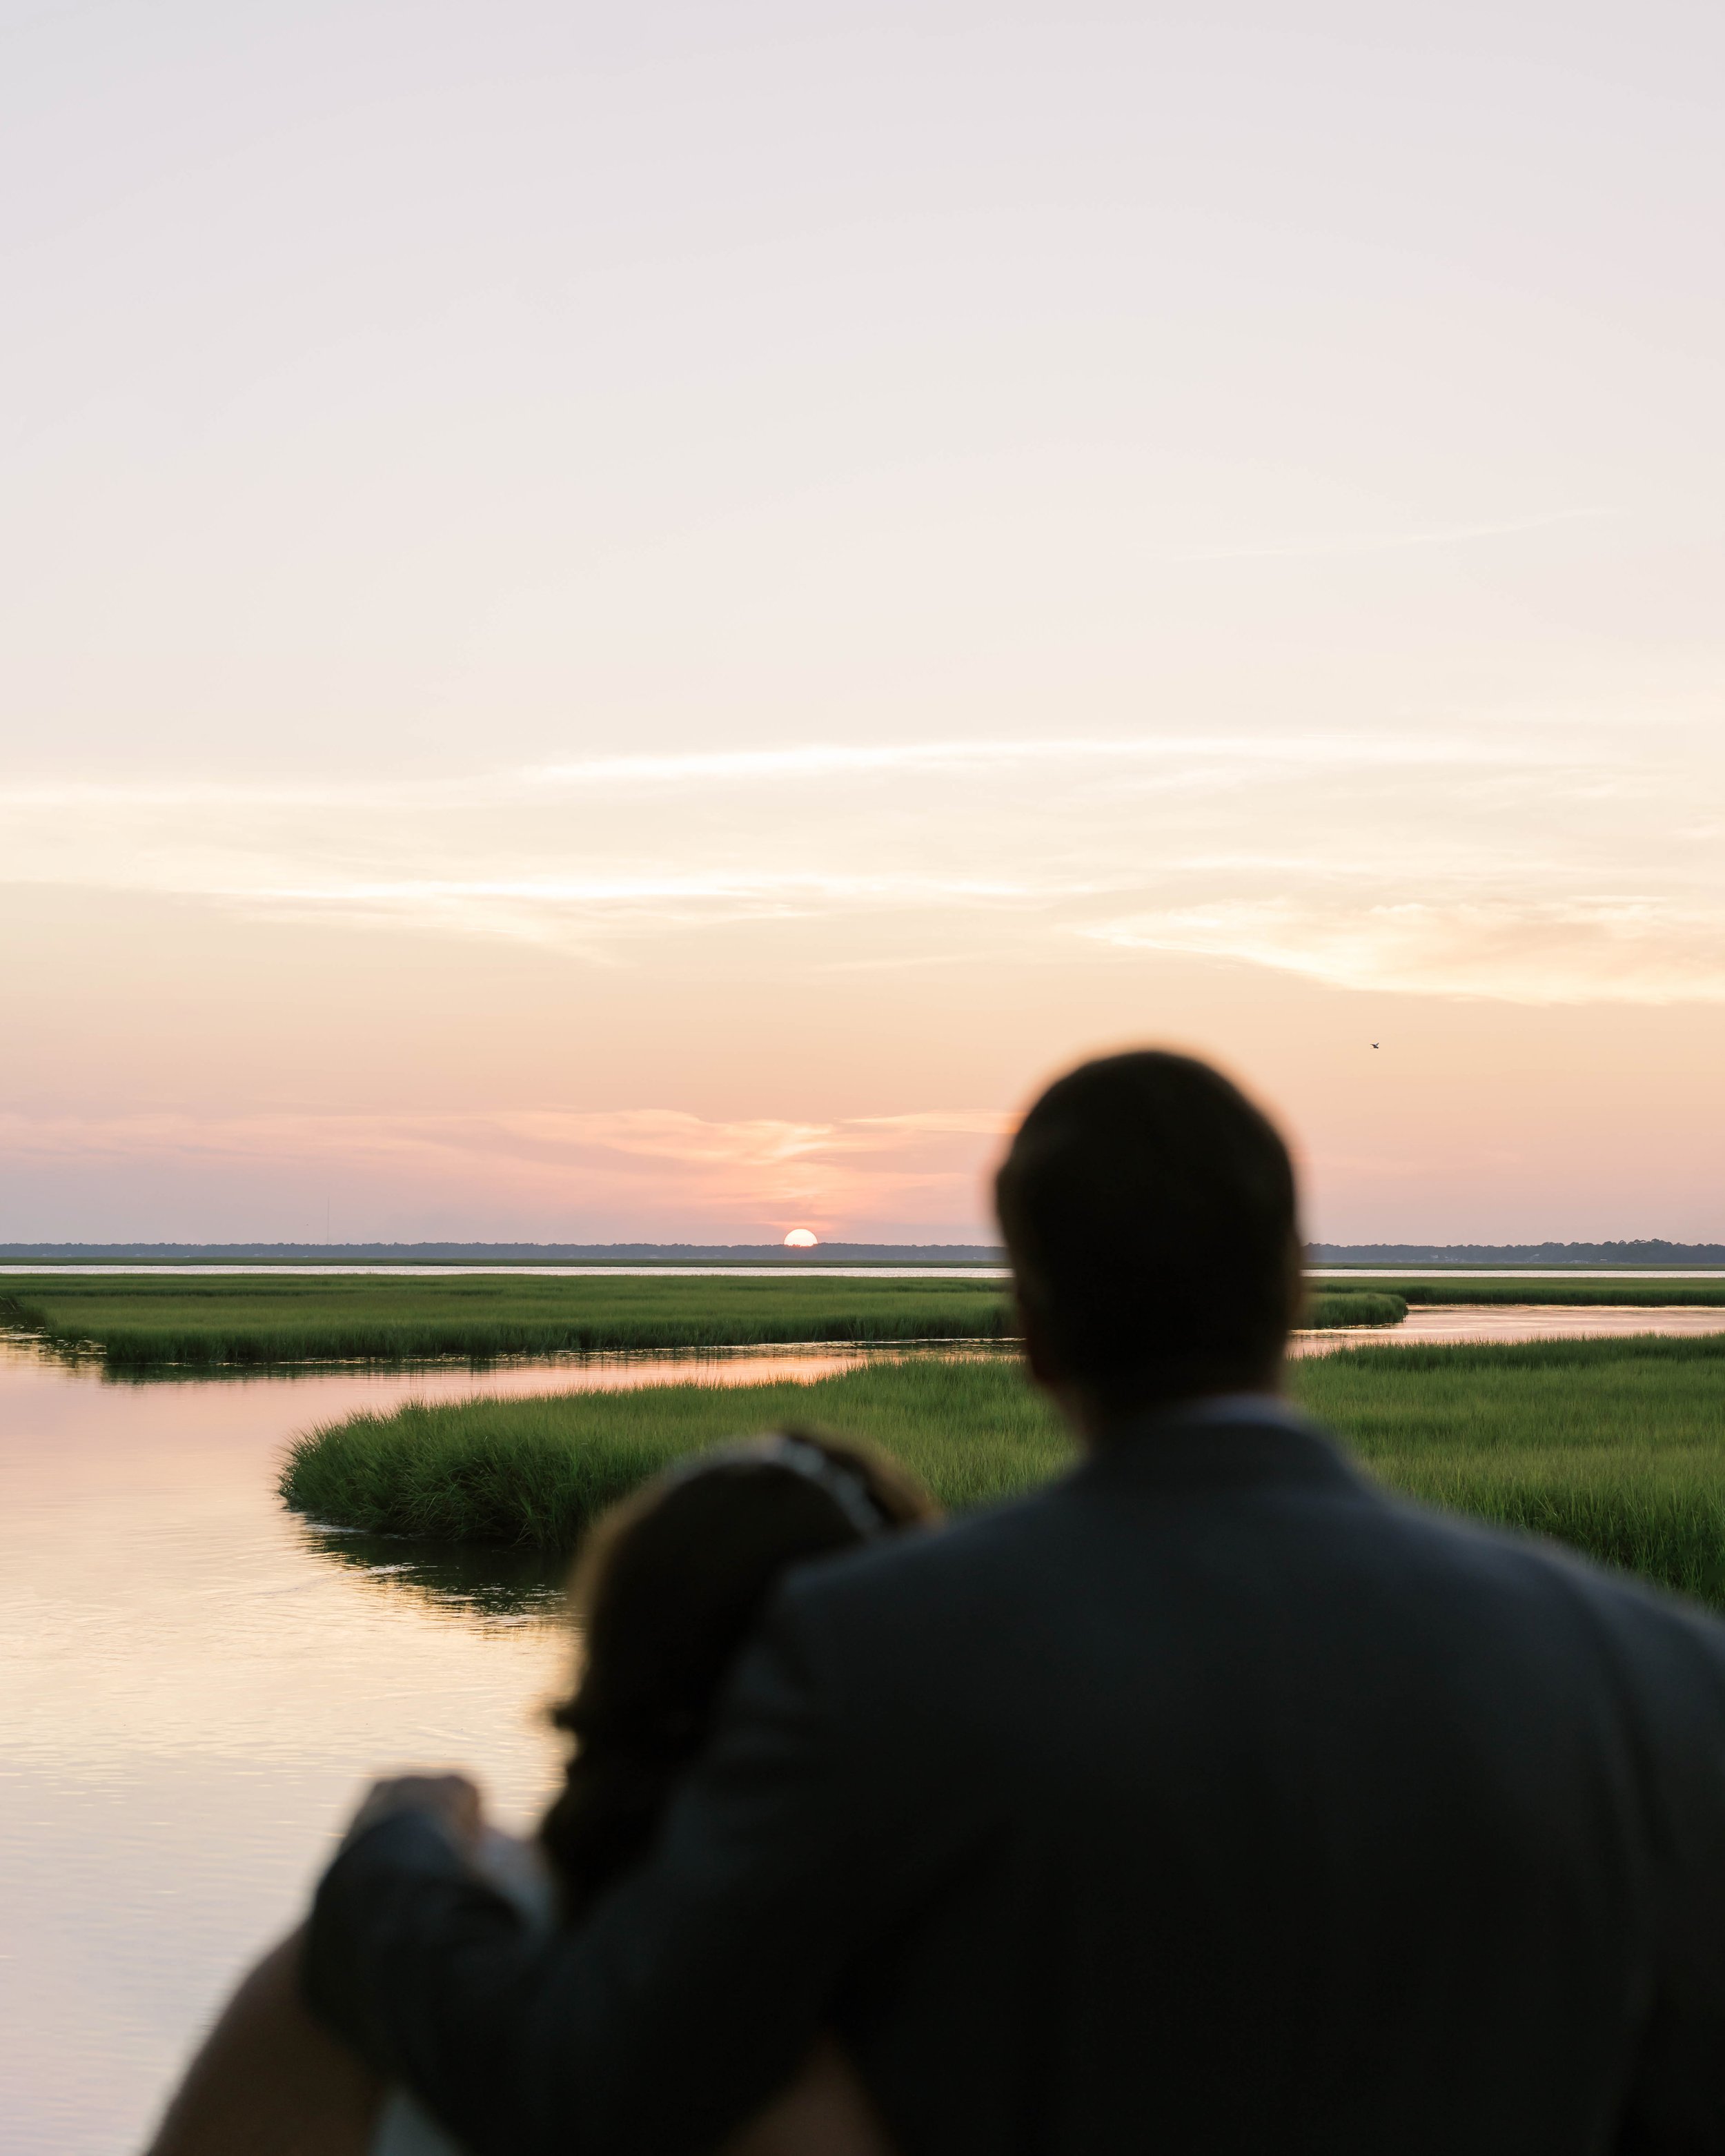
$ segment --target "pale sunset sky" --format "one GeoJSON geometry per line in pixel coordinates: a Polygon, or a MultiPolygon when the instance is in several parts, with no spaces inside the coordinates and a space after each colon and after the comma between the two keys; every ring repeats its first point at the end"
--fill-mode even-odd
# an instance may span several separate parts
{"type": "Polygon", "coordinates": [[[1725,23],[1715,4],[1303,0],[1172,5],[322,0],[0,0],[0,1239],[608,1239],[971,1240],[988,1232],[983,1174],[1014,1114],[1047,1075],[1098,1048],[1166,1040],[1218,1058],[1285,1122],[1303,1158],[1310,1232],[1328,1240],[1725,1239],[1725,23]]]}

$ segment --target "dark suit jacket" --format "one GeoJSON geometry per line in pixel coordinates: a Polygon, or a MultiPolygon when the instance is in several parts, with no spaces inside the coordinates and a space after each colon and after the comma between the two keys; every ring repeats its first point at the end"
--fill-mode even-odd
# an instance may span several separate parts
{"type": "Polygon", "coordinates": [[[709,2149],[790,2074],[823,2023],[849,2045],[906,2156],[1114,2156],[1148,2150],[1266,2156],[1583,2156],[1583,2151],[1725,2151],[1725,1628],[1554,1553],[1389,1502],[1293,1419],[1237,1405],[1123,1428],[1100,1456],[1025,1502],[794,1574],[733,1684],[711,1754],[674,1807],[659,1850],[578,1932],[535,1945],[424,1816],[384,1821],[338,1857],[318,1893],[306,1967],[314,2010],[428,2100],[481,2156],[619,2156],[709,2149]]]}

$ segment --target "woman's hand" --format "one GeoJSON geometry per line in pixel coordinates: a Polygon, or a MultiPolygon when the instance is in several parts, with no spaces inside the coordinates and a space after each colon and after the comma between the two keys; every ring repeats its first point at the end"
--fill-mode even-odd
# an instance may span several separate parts
{"type": "Polygon", "coordinates": [[[382,1779],[372,1784],[343,1836],[344,1848],[372,1826],[403,1812],[424,1812],[437,1820],[459,1846],[470,1852],[478,1846],[484,1824],[482,1799],[477,1786],[464,1774],[451,1773],[439,1774],[413,1774],[382,1779]]]}
{"type": "Polygon", "coordinates": [[[801,2072],[783,2092],[726,2143],[719,2156],[898,2156],[870,2096],[845,2053],[829,2034],[819,2036],[801,2072]]]}

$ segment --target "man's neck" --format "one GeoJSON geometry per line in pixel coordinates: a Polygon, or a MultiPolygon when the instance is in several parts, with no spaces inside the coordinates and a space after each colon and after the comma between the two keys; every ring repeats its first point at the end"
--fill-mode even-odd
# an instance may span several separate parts
{"type": "Polygon", "coordinates": [[[1048,1389],[1082,1450],[1091,1454],[1105,1446],[1122,1427],[1151,1423],[1162,1417],[1189,1420],[1246,1419],[1267,1409],[1286,1413],[1280,1364],[1272,1376],[1257,1385],[1235,1383],[1194,1393],[1146,1396],[1127,1402],[1111,1401],[1105,1404],[1085,1388],[1065,1386],[1048,1389]]]}

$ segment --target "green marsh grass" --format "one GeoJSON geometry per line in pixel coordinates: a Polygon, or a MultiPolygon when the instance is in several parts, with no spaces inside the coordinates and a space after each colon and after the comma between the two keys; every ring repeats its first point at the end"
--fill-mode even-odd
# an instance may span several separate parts
{"type": "Polygon", "coordinates": [[[401,1361],[454,1355],[482,1361],[504,1356],[814,1342],[883,1342],[1000,1337],[1009,1327],[1009,1309],[997,1281],[937,1277],[919,1280],[599,1276],[557,1278],[475,1274],[423,1278],[355,1276],[173,1277],[141,1276],[23,1279],[6,1286],[10,1318],[59,1347],[96,1348],[112,1368],[167,1364],[257,1365],[316,1359],[401,1361]]]}
{"type": "Polygon", "coordinates": [[[1394,1326],[1407,1316],[1408,1303],[1403,1296],[1389,1291],[1375,1290],[1335,1291],[1322,1289],[1309,1294],[1301,1322],[1310,1329],[1327,1329],[1368,1326],[1394,1326]]]}
{"type": "Polygon", "coordinates": [[[1725,1608],[1725,1335],[1343,1350],[1301,1366],[1295,1383],[1303,1403],[1336,1428],[1376,1476],[1408,1495],[1504,1526],[1546,1535],[1662,1584],[1725,1608]]]}
{"type": "Polygon", "coordinates": [[[811,1383],[781,1383],[748,1387],[680,1384],[512,1399],[406,1406],[391,1414],[359,1414],[311,1433],[292,1446],[280,1486],[290,1507],[334,1525],[424,1537],[570,1548],[592,1516],[675,1459],[737,1434],[795,1422],[866,1438],[901,1459],[952,1509],[987,1502],[1045,1480],[1065,1458],[1065,1442],[1055,1419],[1008,1355],[949,1358],[932,1354],[864,1367],[811,1383]]]}
{"type": "MultiPolygon", "coordinates": [[[[693,1385],[408,1408],[389,1415],[357,1415],[299,1440],[282,1471],[281,1494],[294,1509],[347,1527],[437,1538],[567,1549],[594,1513],[674,1458],[739,1432],[796,1421],[872,1440],[906,1462],[952,1510],[1012,1495],[1058,1471],[1071,1455],[1057,1421],[1006,1354],[945,1358],[930,1353],[819,1381],[727,1389],[693,1385]]],[[[1507,1345],[1351,1348],[1295,1365],[1293,1391],[1371,1473],[1407,1495],[1498,1523],[1550,1535],[1591,1555],[1725,1608],[1725,1337],[1640,1337],[1507,1345]]]]}
{"type": "MultiPolygon", "coordinates": [[[[1725,1305],[1725,1279],[1492,1279],[1456,1275],[1435,1279],[1415,1279],[1388,1273],[1357,1276],[1360,1290],[1391,1292],[1409,1305],[1520,1305],[1579,1306],[1712,1306],[1725,1305]]],[[[1354,1277],[1313,1282],[1315,1293],[1355,1292],[1354,1277]]]]}
{"type": "MultiPolygon", "coordinates": [[[[57,1348],[97,1351],[115,1371],[165,1366],[258,1366],[311,1360],[410,1361],[447,1355],[485,1361],[505,1356],[784,1343],[1004,1338],[1016,1322],[1000,1281],[931,1275],[920,1277],[541,1276],[475,1273],[430,1277],[228,1275],[190,1277],[157,1275],[39,1276],[8,1281],[0,1299],[0,1319],[35,1332],[57,1348]]],[[[1394,1322],[1405,1313],[1401,1300],[1376,1289],[1318,1296],[1312,1322],[1326,1326],[1394,1322]]]]}

